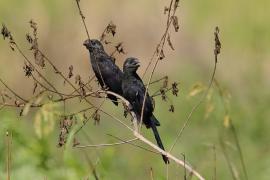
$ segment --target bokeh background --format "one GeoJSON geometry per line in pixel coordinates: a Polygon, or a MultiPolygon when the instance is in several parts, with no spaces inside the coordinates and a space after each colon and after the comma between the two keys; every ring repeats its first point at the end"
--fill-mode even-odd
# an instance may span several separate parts
{"type": "MultiPolygon", "coordinates": [[[[170,32],[175,51],[165,48],[166,59],[160,62],[154,77],[155,80],[168,74],[170,82],[180,82],[180,92],[178,98],[170,96],[175,106],[175,113],[168,112],[170,102],[164,102],[157,98],[155,113],[161,122],[160,132],[166,147],[170,147],[193,105],[199,100],[200,94],[193,97],[189,96],[191,87],[198,82],[207,84],[214,65],[213,53],[214,41],[213,31],[216,25],[220,26],[222,48],[218,63],[216,78],[220,85],[230,94],[229,105],[229,114],[235,126],[241,147],[249,179],[269,179],[270,173],[270,143],[269,139],[270,115],[270,60],[270,35],[269,13],[270,1],[266,0],[251,1],[237,0],[239,1],[228,0],[224,1],[210,0],[198,1],[180,1],[180,7],[177,13],[179,20],[180,28],[178,33],[170,32]]],[[[0,179],[6,179],[6,165],[7,147],[5,134],[7,130],[13,133],[11,153],[11,179],[94,179],[91,169],[93,165],[100,179],[150,179],[150,169],[153,169],[154,179],[166,179],[166,168],[159,156],[128,145],[105,148],[74,149],[70,143],[64,148],[57,148],[59,128],[59,119],[50,119],[52,131],[41,137],[37,135],[37,128],[34,123],[37,110],[31,110],[27,116],[19,117],[19,109],[5,108],[0,110],[0,179]]],[[[80,74],[85,81],[93,74],[89,62],[88,53],[81,43],[87,38],[74,0],[0,0],[0,22],[5,24],[12,32],[14,37],[28,56],[32,57],[29,47],[25,39],[25,34],[30,31],[28,21],[33,18],[38,24],[39,46],[64,73],[68,73],[68,66],[73,65],[75,74],[80,74]]],[[[170,1],[142,0],[133,1],[115,0],[81,0],[82,9],[92,38],[99,38],[107,24],[112,20],[117,26],[117,35],[109,40],[114,43],[123,42],[127,55],[117,55],[117,63],[120,67],[127,56],[136,56],[143,62],[139,73],[142,74],[165,28],[166,17],[163,13],[164,7],[170,1]]],[[[214,110],[206,116],[207,107],[205,102],[192,116],[191,123],[184,132],[180,140],[174,149],[172,153],[181,158],[184,153],[187,160],[208,179],[213,178],[215,167],[217,171],[217,179],[233,179],[219,141],[224,125],[224,111],[221,99],[218,95],[216,86],[213,86],[213,93],[211,102],[214,110]],[[216,164],[214,160],[213,145],[216,145],[216,164]]],[[[8,85],[25,98],[31,97],[32,93],[33,82],[23,74],[23,58],[16,52],[11,51],[6,41],[0,39],[0,76],[8,85]]],[[[133,136],[128,131],[102,114],[100,125],[96,126],[92,120],[77,137],[81,144],[95,144],[117,141],[106,134],[111,134],[126,139],[133,136]]],[[[243,171],[241,167],[239,153],[233,138],[227,138],[225,142],[233,169],[238,179],[244,179],[243,171]]],[[[169,179],[183,179],[184,170],[171,162],[169,170],[169,179]]],[[[45,69],[44,74],[59,87],[63,87],[63,82],[52,71],[45,69]]],[[[103,107],[122,118],[122,107],[115,108],[109,100],[103,107]]],[[[80,108],[80,103],[75,102],[68,105],[68,110],[72,112],[80,108]]],[[[144,129],[143,131],[148,138],[153,140],[151,133],[144,129]]],[[[151,86],[150,92],[155,92],[161,85],[151,86]]],[[[230,137],[231,131],[227,130],[226,134],[230,137]]],[[[60,112],[62,108],[53,107],[60,112]]],[[[107,51],[113,50],[108,46],[107,51]]],[[[1,84],[1,90],[5,89],[1,84]]]]}

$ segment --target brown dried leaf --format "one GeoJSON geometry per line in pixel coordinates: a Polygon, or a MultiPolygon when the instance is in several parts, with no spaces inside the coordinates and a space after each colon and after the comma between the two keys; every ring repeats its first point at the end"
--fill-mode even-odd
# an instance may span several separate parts
{"type": "Polygon", "coordinates": [[[36,64],[43,68],[44,66],[45,68],[45,60],[43,54],[42,55],[38,49],[38,46],[35,46],[33,50],[34,50],[34,54],[35,62],[36,64]]]}
{"type": "Polygon", "coordinates": [[[100,114],[97,112],[99,111],[95,111],[93,115],[92,114],[93,121],[94,119],[94,124],[97,125],[99,125],[100,121],[100,114]]]}
{"type": "Polygon", "coordinates": [[[164,9],[164,16],[169,10],[169,8],[165,6],[164,9]]]}
{"type": "Polygon", "coordinates": [[[38,40],[37,33],[37,23],[32,20],[29,21],[30,25],[31,29],[32,29],[33,37],[29,34],[26,34],[26,38],[27,40],[31,45],[30,50],[34,51],[33,52],[34,57],[35,61],[35,63],[39,66],[43,68],[44,66],[45,68],[45,61],[44,56],[39,50],[38,40]]]}
{"type": "Polygon", "coordinates": [[[16,43],[15,42],[11,34],[11,33],[3,23],[2,25],[1,34],[3,35],[4,41],[7,37],[9,40],[9,45],[13,52],[15,49],[16,43]]]}
{"type": "Polygon", "coordinates": [[[168,76],[165,76],[163,83],[163,86],[162,86],[164,89],[168,87],[168,76]]]}
{"type": "Polygon", "coordinates": [[[174,10],[176,10],[179,6],[179,1],[181,0],[175,0],[174,6],[174,10]]]}
{"type": "Polygon", "coordinates": [[[113,24],[113,22],[110,22],[106,28],[106,33],[109,34],[110,33],[114,36],[116,33],[116,26],[117,25],[113,24]]]}
{"type": "Polygon", "coordinates": [[[68,78],[71,78],[73,75],[73,66],[71,66],[73,65],[69,66],[69,71],[68,78]]]}
{"type": "Polygon", "coordinates": [[[30,23],[30,27],[34,30],[34,35],[36,35],[37,31],[37,23],[35,22],[31,19],[29,22],[30,23]]]}
{"type": "Polygon", "coordinates": [[[60,121],[60,131],[58,144],[59,146],[60,147],[66,144],[67,138],[67,134],[68,136],[69,131],[71,128],[73,124],[73,123],[72,119],[64,118],[64,119],[60,121]]]}
{"type": "Polygon", "coordinates": [[[118,43],[115,47],[117,52],[120,54],[123,53],[121,54],[125,54],[125,52],[123,47],[123,43],[122,42],[118,43]]]}
{"type": "Polygon", "coordinates": [[[217,57],[218,54],[220,54],[221,47],[221,43],[219,39],[219,30],[218,25],[215,29],[214,35],[215,37],[215,46],[214,53],[217,57]]]}
{"type": "MultiPolygon", "coordinates": [[[[78,84],[80,88],[80,93],[82,96],[86,96],[85,84],[84,83],[81,79],[80,77],[78,80],[78,84]]],[[[76,80],[77,82],[77,79],[76,80]]]]}
{"type": "Polygon", "coordinates": [[[179,27],[178,18],[179,17],[175,16],[170,17],[172,18],[172,22],[176,33],[177,31],[178,33],[179,27]]]}
{"type": "Polygon", "coordinates": [[[163,101],[166,101],[167,99],[165,89],[161,88],[160,91],[161,96],[163,101]]]}
{"type": "Polygon", "coordinates": [[[81,79],[80,75],[76,75],[75,80],[75,84],[80,84],[78,83],[82,80],[81,79]]]}
{"type": "Polygon", "coordinates": [[[3,39],[5,40],[5,38],[9,38],[10,34],[10,32],[5,25],[6,24],[2,24],[1,34],[3,35],[3,39]]]}
{"type": "Polygon", "coordinates": [[[171,41],[170,36],[168,33],[167,40],[168,44],[172,50],[175,50],[171,41]]]}
{"type": "Polygon", "coordinates": [[[25,64],[23,68],[25,73],[26,78],[27,77],[29,77],[33,74],[31,73],[35,70],[31,67],[33,66],[31,66],[26,63],[25,64]]]}
{"type": "Polygon", "coordinates": [[[175,110],[174,106],[172,105],[170,105],[169,111],[172,112],[176,111],[175,110]]]}
{"type": "Polygon", "coordinates": [[[165,55],[163,49],[160,51],[159,58],[159,60],[161,60],[165,58],[165,55]]]}
{"type": "Polygon", "coordinates": [[[172,84],[172,93],[173,95],[178,96],[178,94],[179,90],[177,86],[179,85],[175,82],[173,83],[172,84]]]}
{"type": "Polygon", "coordinates": [[[29,33],[27,33],[26,35],[26,39],[31,45],[33,43],[33,39],[29,33]]]}

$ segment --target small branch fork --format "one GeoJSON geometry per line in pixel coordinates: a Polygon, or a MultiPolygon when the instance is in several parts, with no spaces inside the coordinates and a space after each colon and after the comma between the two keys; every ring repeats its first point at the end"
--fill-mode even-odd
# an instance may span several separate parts
{"type": "Polygon", "coordinates": [[[129,140],[124,140],[120,142],[114,143],[99,144],[95,145],[78,145],[74,147],[79,148],[94,147],[100,147],[113,146],[120,145],[132,142],[138,140],[138,138],[134,138],[129,140]]]}

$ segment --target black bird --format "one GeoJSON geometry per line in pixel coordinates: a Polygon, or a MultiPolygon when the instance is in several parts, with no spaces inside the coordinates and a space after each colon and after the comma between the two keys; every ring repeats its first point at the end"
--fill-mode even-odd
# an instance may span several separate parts
{"type": "MultiPolygon", "coordinates": [[[[109,56],[105,51],[102,44],[99,40],[94,39],[90,40],[88,39],[84,41],[83,45],[89,50],[90,56],[91,65],[96,77],[97,77],[98,81],[102,88],[111,91],[120,95],[122,95],[122,88],[121,88],[123,73],[115,63],[113,62],[112,57],[109,56]]],[[[112,95],[108,95],[107,97],[112,100],[112,102],[116,105],[118,105],[117,98],[116,96],[112,95]]]]}
{"type": "MultiPolygon", "coordinates": [[[[143,82],[136,72],[140,65],[138,59],[134,58],[127,58],[125,62],[124,61],[123,70],[124,74],[122,82],[123,97],[127,99],[130,103],[132,106],[132,110],[136,115],[138,120],[140,120],[142,107],[143,105],[144,98],[145,92],[146,90],[143,82]]],[[[153,114],[153,110],[154,110],[153,106],[152,101],[148,93],[147,93],[145,101],[145,104],[143,114],[143,118],[142,120],[146,127],[147,128],[151,128],[154,134],[157,143],[160,148],[164,150],[164,147],[161,140],[156,126],[160,126],[160,124],[153,114]]],[[[166,164],[170,163],[169,162],[168,158],[164,155],[162,155],[163,159],[166,164]]]]}

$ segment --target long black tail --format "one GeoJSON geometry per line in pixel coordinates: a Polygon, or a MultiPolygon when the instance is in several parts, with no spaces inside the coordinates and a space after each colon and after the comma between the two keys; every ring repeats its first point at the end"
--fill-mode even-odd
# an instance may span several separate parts
{"type": "MultiPolygon", "coordinates": [[[[155,122],[157,121],[155,117],[153,115],[151,118],[151,128],[154,134],[157,144],[161,149],[165,150],[162,142],[157,129],[156,126],[155,122]]],[[[168,164],[169,164],[169,160],[167,156],[163,155],[162,156],[162,157],[165,163],[168,164]]]]}

